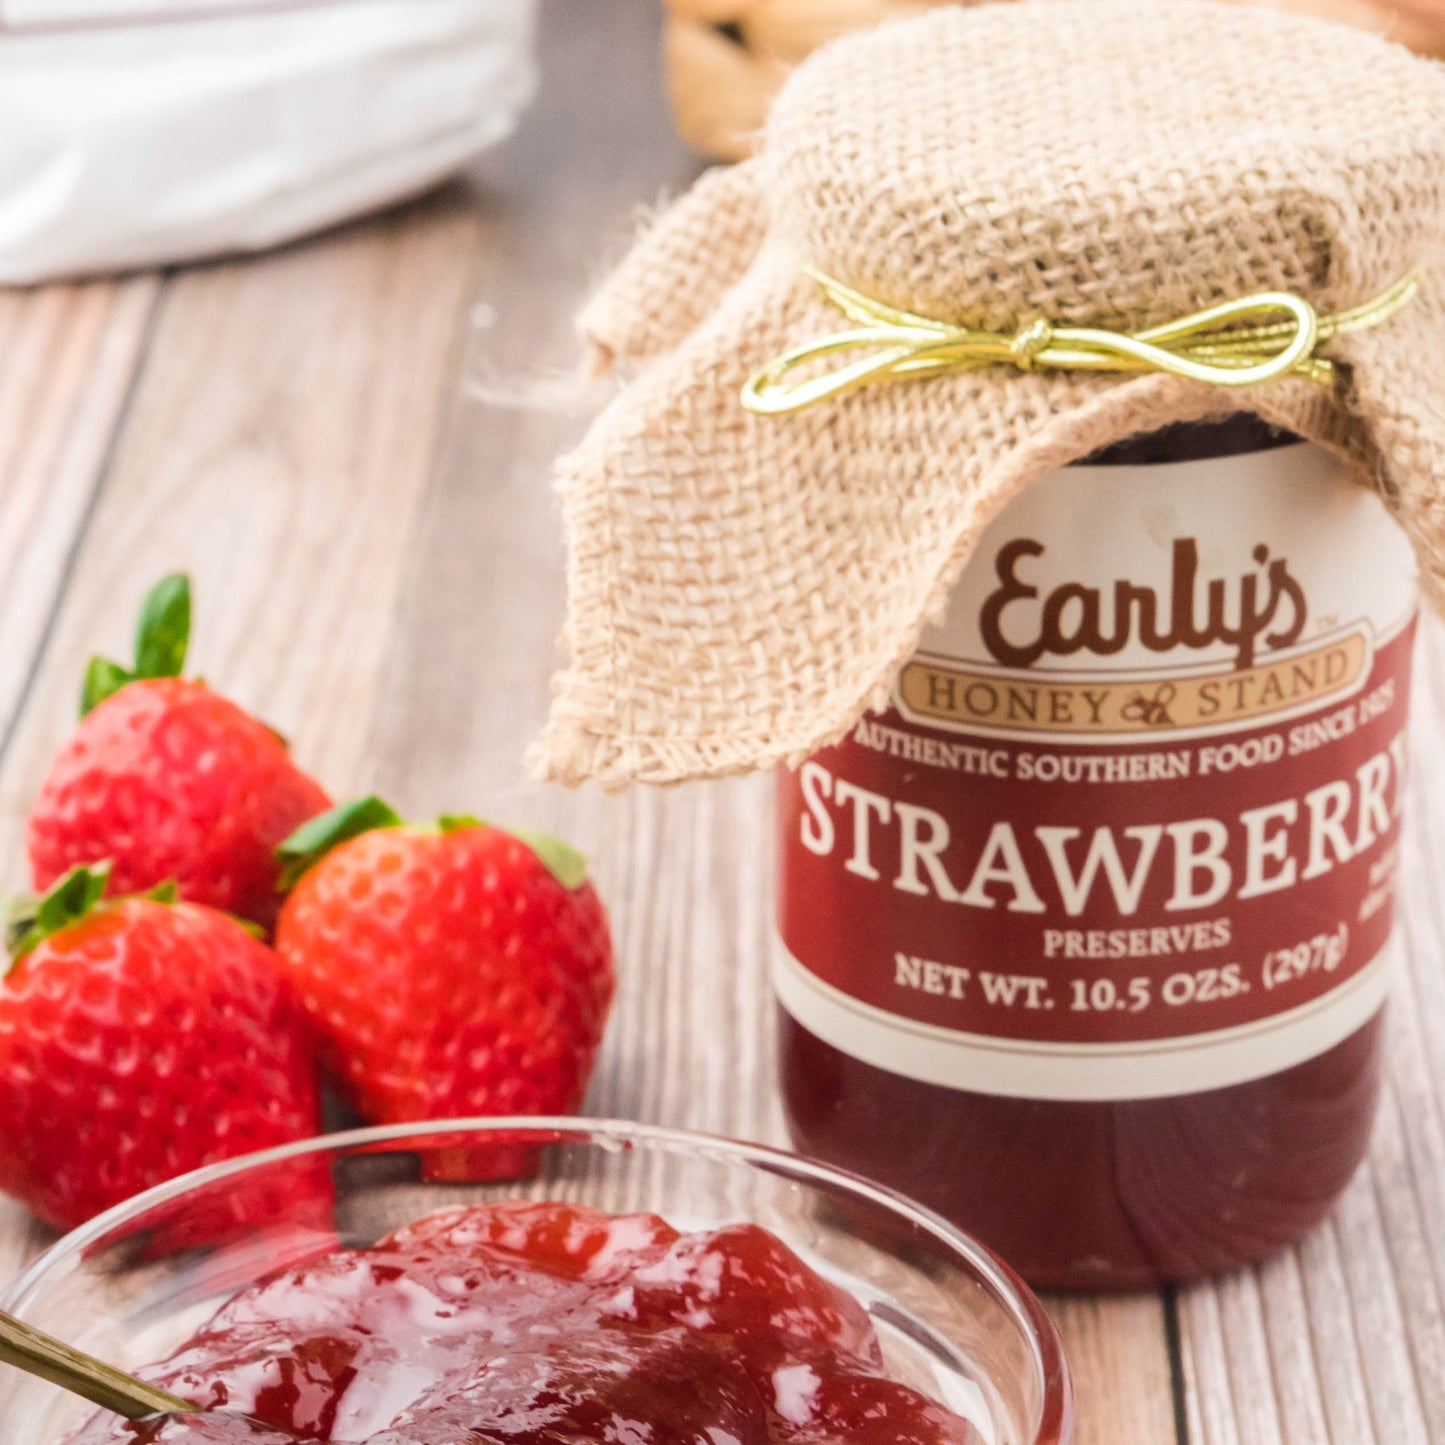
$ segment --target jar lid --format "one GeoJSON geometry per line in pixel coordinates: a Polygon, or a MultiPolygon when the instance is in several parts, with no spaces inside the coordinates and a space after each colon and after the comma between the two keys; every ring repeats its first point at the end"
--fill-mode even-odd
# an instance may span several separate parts
{"type": "Polygon", "coordinates": [[[628,364],[636,375],[561,468],[570,549],[568,642],[573,656],[533,763],[561,781],[667,782],[793,761],[840,736],[866,708],[884,703],[895,673],[943,605],[987,522],[1033,479],[1134,433],[1243,410],[1349,456],[1381,490],[1420,550],[1426,591],[1445,596],[1445,510],[1437,500],[1445,453],[1445,70],[1390,43],[1310,18],[1194,0],[1023,0],[1019,4],[943,9],[835,43],[802,65],[778,99],[758,157],[707,177],[643,237],[581,318],[600,365],[628,364]]]}

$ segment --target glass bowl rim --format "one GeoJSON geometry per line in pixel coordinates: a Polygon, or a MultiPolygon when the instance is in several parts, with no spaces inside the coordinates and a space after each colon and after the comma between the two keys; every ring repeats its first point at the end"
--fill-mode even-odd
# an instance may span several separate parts
{"type": "Polygon", "coordinates": [[[684,1128],[584,1116],[482,1116],[369,1127],[321,1135],[208,1165],[151,1188],[107,1210],[55,1241],[0,1291],[0,1307],[22,1315],[25,1304],[42,1290],[48,1275],[60,1265],[83,1258],[93,1245],[160,1205],[184,1199],[186,1195],[239,1174],[308,1156],[350,1152],[371,1146],[489,1131],[531,1131],[567,1136],[552,1142],[648,1144],[751,1164],[844,1190],[921,1228],[976,1273],[1001,1304],[1033,1354],[1040,1392],[1039,1419],[1034,1423],[1035,1441],[1065,1441],[1072,1423],[1073,1385],[1057,1329],[1032,1289],[992,1250],[935,1212],[885,1185],[785,1149],[684,1128]]]}

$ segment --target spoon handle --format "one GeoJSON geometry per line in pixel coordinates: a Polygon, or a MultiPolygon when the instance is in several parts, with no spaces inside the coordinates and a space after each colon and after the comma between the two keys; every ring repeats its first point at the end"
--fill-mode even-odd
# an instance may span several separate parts
{"type": "Polygon", "coordinates": [[[130,1420],[166,1413],[197,1413],[195,1406],[79,1351],[0,1311],[0,1361],[17,1367],[83,1397],[98,1406],[130,1420]]]}

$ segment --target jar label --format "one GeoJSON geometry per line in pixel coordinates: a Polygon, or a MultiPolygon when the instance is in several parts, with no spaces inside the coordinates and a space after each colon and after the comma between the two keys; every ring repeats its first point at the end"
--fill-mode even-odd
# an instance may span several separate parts
{"type": "Polygon", "coordinates": [[[1242,456],[1162,465],[1069,467],[1036,483],[988,529],[940,621],[899,675],[890,709],[863,717],[846,738],[780,778],[781,880],[776,982],[782,1003],[801,1025],[842,1051],[898,1074],[963,1090],[1044,1099],[1131,1099],[1198,1092],[1272,1074],[1324,1052],[1363,1025],[1383,1004],[1391,932],[1416,588],[1413,554],[1381,502],[1328,452],[1303,444],[1242,456]]]}

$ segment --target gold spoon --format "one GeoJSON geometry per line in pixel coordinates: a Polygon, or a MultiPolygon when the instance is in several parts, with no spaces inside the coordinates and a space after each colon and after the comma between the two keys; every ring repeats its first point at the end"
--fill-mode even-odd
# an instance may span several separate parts
{"type": "Polygon", "coordinates": [[[201,1414],[196,1406],[82,1352],[27,1325],[4,1311],[0,1311],[0,1361],[46,1380],[124,1418],[135,1419],[172,1413],[201,1414]]]}

